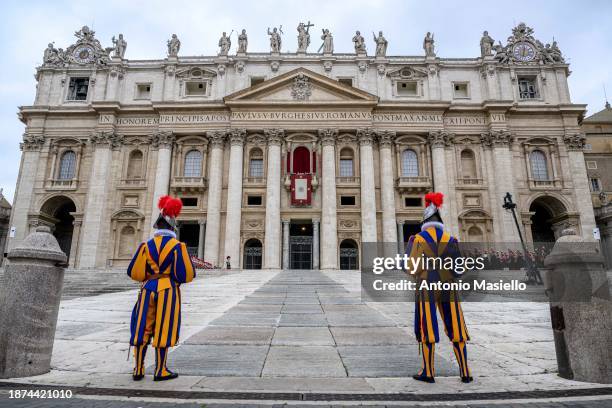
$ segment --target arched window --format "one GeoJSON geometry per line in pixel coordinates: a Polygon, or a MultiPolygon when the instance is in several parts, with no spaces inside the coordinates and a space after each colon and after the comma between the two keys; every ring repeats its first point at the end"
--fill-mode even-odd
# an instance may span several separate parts
{"type": "Polygon", "coordinates": [[[76,162],[76,155],[74,151],[68,150],[62,154],[60,162],[59,175],[59,180],[69,180],[75,178],[76,162]]]}
{"type": "Polygon", "coordinates": [[[264,177],[264,173],[263,154],[262,150],[258,148],[254,148],[250,150],[249,167],[249,177],[255,177],[259,178],[264,177]]]}
{"type": "Polygon", "coordinates": [[[473,179],[477,178],[477,172],[476,167],[475,156],[473,151],[469,149],[465,149],[461,151],[461,168],[463,177],[473,179]]]}
{"type": "Polygon", "coordinates": [[[127,178],[130,179],[138,179],[142,178],[143,154],[140,150],[135,150],[130,153],[128,161],[127,178]]]}
{"type": "Polygon", "coordinates": [[[418,161],[417,155],[415,151],[411,149],[407,149],[402,152],[401,159],[401,167],[402,177],[415,177],[419,176],[418,161]]]}
{"type": "Polygon", "coordinates": [[[130,257],[133,253],[135,249],[136,241],[136,233],[135,229],[131,226],[126,226],[121,229],[120,233],[119,242],[119,257],[130,257]]]}
{"type": "Polygon", "coordinates": [[[184,166],[184,177],[201,177],[202,173],[202,153],[197,150],[191,150],[185,155],[184,166]]]}
{"type": "Polygon", "coordinates": [[[346,239],[341,242],[340,247],[340,270],[354,270],[359,268],[358,257],[358,248],[357,244],[354,240],[350,239],[346,239]]]}
{"type": "Polygon", "coordinates": [[[310,153],[309,149],[303,146],[298,146],[293,152],[293,173],[298,174],[303,174],[311,172],[310,167],[310,153]]]}
{"type": "Polygon", "coordinates": [[[345,146],[340,152],[339,171],[339,177],[354,177],[354,169],[353,150],[345,146]]]}
{"type": "Polygon", "coordinates": [[[547,162],[545,154],[541,151],[535,149],[530,155],[530,159],[531,171],[533,179],[540,181],[545,181],[549,179],[548,175],[547,162]]]}

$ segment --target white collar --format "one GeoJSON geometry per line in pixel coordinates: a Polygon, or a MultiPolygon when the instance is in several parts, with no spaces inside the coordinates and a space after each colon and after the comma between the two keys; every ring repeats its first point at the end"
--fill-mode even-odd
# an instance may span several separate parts
{"type": "Polygon", "coordinates": [[[174,238],[176,238],[176,233],[173,231],[166,229],[159,229],[154,232],[154,236],[170,236],[174,238]]]}
{"type": "Polygon", "coordinates": [[[425,231],[427,229],[432,227],[441,229],[442,231],[444,228],[444,224],[440,222],[434,221],[430,221],[422,224],[421,229],[421,231],[425,231]]]}

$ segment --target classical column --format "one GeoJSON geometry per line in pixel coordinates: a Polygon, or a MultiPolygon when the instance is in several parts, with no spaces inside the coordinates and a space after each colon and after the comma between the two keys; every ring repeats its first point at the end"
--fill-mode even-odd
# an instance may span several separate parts
{"type": "Polygon", "coordinates": [[[171,167],[172,147],[176,137],[169,131],[161,131],[156,133],[152,137],[152,145],[154,149],[157,149],[157,159],[152,200],[151,219],[150,217],[151,228],[159,213],[158,205],[158,201],[161,196],[167,195],[169,190],[171,167]]]}
{"type": "Polygon", "coordinates": [[[243,167],[243,147],[246,134],[246,129],[233,129],[229,131],[229,139],[231,147],[230,154],[226,219],[224,254],[223,259],[230,255],[233,268],[240,268],[241,263],[240,256],[241,213],[242,209],[242,189],[243,167]]]}
{"type": "Polygon", "coordinates": [[[69,267],[75,267],[79,252],[79,244],[81,241],[80,236],[83,218],[82,214],[78,215],[74,215],[73,228],[69,259],[68,264],[69,267]]]}
{"type": "Polygon", "coordinates": [[[373,149],[372,150],[373,136],[371,129],[358,129],[357,134],[360,145],[360,168],[361,202],[361,226],[362,242],[377,242],[376,209],[374,170],[373,149]]]}
{"type": "MultiPolygon", "coordinates": [[[[503,198],[507,192],[511,193],[515,202],[520,203],[519,197],[515,193],[513,176],[512,153],[511,146],[513,141],[513,137],[509,130],[492,130],[481,137],[482,142],[490,146],[492,151],[492,158],[494,174],[494,182],[493,193],[495,196],[494,205],[500,207],[503,203],[503,198]]],[[[518,232],[512,214],[508,211],[502,210],[497,213],[500,215],[499,225],[501,226],[501,236],[503,242],[519,242],[518,232]]],[[[526,210],[519,207],[518,211],[526,210]]]]}
{"type": "MultiPolygon", "coordinates": [[[[449,193],[449,185],[450,187],[446,166],[446,157],[445,148],[449,142],[449,138],[448,133],[441,131],[431,131],[428,136],[428,140],[431,146],[432,156],[432,163],[433,171],[432,171],[434,191],[443,193],[447,197],[449,193]]],[[[446,202],[440,210],[443,221],[450,226],[452,222],[450,218],[451,213],[449,208],[450,203],[446,202]]]]}
{"type": "Polygon", "coordinates": [[[40,160],[40,151],[45,141],[44,136],[26,133],[23,137],[23,141],[20,146],[23,152],[21,162],[18,181],[13,203],[9,228],[8,243],[6,252],[9,252],[27,236],[29,231],[28,222],[28,213],[33,200],[33,190],[40,160]],[[14,230],[14,237],[11,237],[11,230],[14,230]]]}
{"type": "Polygon", "coordinates": [[[319,258],[320,256],[320,233],[319,229],[320,221],[319,219],[312,219],[313,227],[313,269],[318,271],[320,264],[319,258]]]}
{"type": "Polygon", "coordinates": [[[265,129],[264,133],[266,137],[268,145],[267,162],[266,185],[266,216],[265,221],[264,268],[269,269],[280,269],[280,233],[281,221],[280,216],[281,200],[281,145],[284,133],[282,129],[265,129]]]}
{"type": "Polygon", "coordinates": [[[401,255],[404,251],[405,249],[404,232],[403,228],[404,222],[404,221],[397,221],[397,228],[398,246],[398,250],[401,255]]]}
{"type": "Polygon", "coordinates": [[[204,259],[204,245],[205,239],[206,221],[204,220],[199,220],[199,231],[198,252],[198,258],[203,259],[204,259]]]}
{"type": "Polygon", "coordinates": [[[395,136],[395,132],[387,131],[382,131],[378,133],[380,161],[381,196],[382,216],[382,242],[389,243],[397,242],[396,221],[394,182],[395,178],[393,174],[392,144],[395,136]]]}
{"type": "Polygon", "coordinates": [[[338,129],[319,129],[318,133],[322,144],[322,187],[321,234],[325,239],[325,244],[321,248],[321,254],[320,265],[321,269],[338,269],[338,252],[336,211],[337,207],[336,198],[335,175],[335,141],[338,134],[338,129]]]}
{"type": "Polygon", "coordinates": [[[219,258],[220,230],[220,216],[222,196],[223,151],[226,134],[225,130],[208,131],[207,136],[211,145],[210,162],[210,167],[208,179],[207,218],[204,245],[204,260],[215,266],[220,265],[219,258]]]}
{"type": "Polygon", "coordinates": [[[283,269],[289,269],[289,236],[290,220],[282,220],[283,232],[283,250],[282,254],[283,258],[282,265],[283,269]]]}
{"type": "Polygon", "coordinates": [[[104,261],[101,257],[101,249],[105,247],[101,243],[102,229],[107,228],[110,221],[104,218],[108,201],[110,186],[110,174],[112,150],[119,147],[122,140],[121,136],[111,131],[98,131],[93,134],[90,139],[91,144],[94,149],[93,160],[85,206],[82,228],[78,267],[83,268],[90,268],[104,266],[104,261]]]}
{"type": "Polygon", "coordinates": [[[574,134],[569,134],[564,136],[564,140],[568,153],[568,157],[570,165],[575,196],[576,198],[576,211],[580,214],[581,232],[584,239],[589,241],[593,241],[593,231],[596,226],[588,178],[585,163],[583,151],[586,139],[584,135],[579,132],[574,134]]]}

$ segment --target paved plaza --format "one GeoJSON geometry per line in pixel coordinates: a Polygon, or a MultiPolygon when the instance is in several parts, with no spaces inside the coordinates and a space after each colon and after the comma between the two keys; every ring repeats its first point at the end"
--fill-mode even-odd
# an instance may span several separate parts
{"type": "Polygon", "coordinates": [[[104,390],[120,390],[119,395],[132,395],[127,391],[164,390],[169,393],[190,392],[203,396],[207,393],[275,393],[277,399],[294,399],[296,393],[341,394],[383,394],[394,393],[432,395],[451,394],[504,393],[555,392],[603,387],[603,385],[563,380],[556,375],[556,359],[547,303],[508,302],[464,303],[465,316],[472,338],[468,350],[475,383],[461,384],[450,344],[444,335],[436,350],[436,384],[424,384],[410,379],[420,366],[419,349],[412,330],[413,305],[409,303],[362,303],[359,271],[245,271],[226,274],[201,272],[193,283],[183,286],[183,321],[180,346],[173,349],[169,358],[169,368],[182,374],[176,381],[153,383],[152,376],[153,352],[148,355],[148,375],[144,381],[136,383],[131,380],[132,358],[128,358],[129,320],[138,289],[124,277],[124,271],[114,270],[108,280],[116,283],[114,293],[93,294],[89,291],[79,298],[73,282],[79,279],[68,274],[65,286],[73,288],[70,296],[62,301],[53,353],[51,373],[40,376],[9,380],[20,383],[104,390]]]}

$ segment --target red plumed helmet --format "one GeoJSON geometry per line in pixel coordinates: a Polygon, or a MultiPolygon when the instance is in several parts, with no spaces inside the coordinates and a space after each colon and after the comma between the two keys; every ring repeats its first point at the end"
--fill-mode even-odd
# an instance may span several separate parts
{"type": "Polygon", "coordinates": [[[178,198],[174,198],[167,195],[160,197],[158,203],[158,207],[163,216],[167,217],[176,218],[180,214],[183,205],[181,200],[178,198]]]}
{"type": "Polygon", "coordinates": [[[444,194],[437,192],[430,192],[425,195],[425,207],[427,207],[431,204],[433,204],[438,208],[440,208],[443,203],[444,194]]]}

